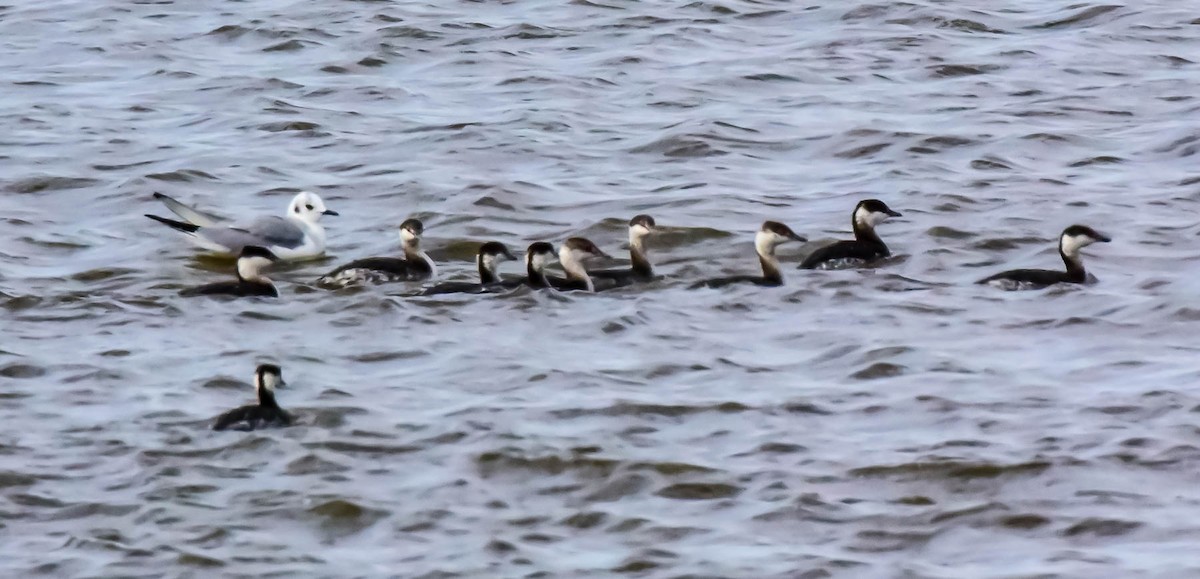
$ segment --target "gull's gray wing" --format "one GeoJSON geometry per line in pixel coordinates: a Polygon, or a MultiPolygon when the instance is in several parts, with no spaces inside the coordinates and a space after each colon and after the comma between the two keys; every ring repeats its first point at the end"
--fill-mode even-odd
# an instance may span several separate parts
{"type": "Polygon", "coordinates": [[[297,249],[305,244],[305,231],[299,226],[282,217],[262,217],[245,227],[201,227],[194,234],[209,244],[235,254],[241,251],[242,247],[249,245],[263,246],[269,249],[297,249]]]}
{"type": "Polygon", "coordinates": [[[271,216],[258,218],[245,229],[248,233],[267,242],[268,246],[276,246],[294,250],[305,244],[306,231],[298,224],[284,217],[271,216]]]}
{"type": "Polygon", "coordinates": [[[225,220],[215,215],[202,212],[186,205],[164,194],[155,192],[153,197],[160,201],[172,212],[189,223],[203,227],[215,227],[225,220]]]}
{"type": "Polygon", "coordinates": [[[197,230],[194,234],[201,241],[199,245],[210,250],[227,252],[234,255],[238,254],[244,246],[249,245],[265,246],[269,244],[264,240],[243,229],[228,227],[204,227],[197,230]]]}

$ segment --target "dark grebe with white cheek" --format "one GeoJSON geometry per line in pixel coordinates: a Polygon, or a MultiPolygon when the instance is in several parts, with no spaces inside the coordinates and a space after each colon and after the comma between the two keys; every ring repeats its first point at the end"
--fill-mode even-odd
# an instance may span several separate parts
{"type": "Polygon", "coordinates": [[[507,260],[515,260],[515,258],[503,243],[492,241],[483,244],[480,248],[476,257],[476,264],[480,280],[479,283],[463,282],[444,282],[425,289],[420,295],[437,295],[455,293],[483,293],[496,289],[501,289],[505,287],[497,271],[498,264],[507,260]]]}
{"type": "Polygon", "coordinates": [[[1019,269],[1002,272],[980,280],[975,283],[991,285],[1009,290],[1040,289],[1059,283],[1068,283],[1081,284],[1088,281],[1088,275],[1083,266],[1080,250],[1096,242],[1109,243],[1111,238],[1083,225],[1072,225],[1064,230],[1060,236],[1058,247],[1060,255],[1065,265],[1065,271],[1034,269],[1019,269]]]}
{"type": "Polygon", "coordinates": [[[282,378],[281,368],[273,364],[261,364],[255,370],[254,385],[258,400],[257,404],[244,406],[225,412],[215,420],[212,429],[217,431],[228,430],[238,430],[247,431],[265,428],[290,426],[295,419],[276,402],[275,389],[286,385],[282,378]]]}
{"type": "Polygon", "coordinates": [[[371,283],[382,283],[400,281],[419,281],[429,279],[436,275],[436,265],[420,247],[420,242],[424,231],[422,222],[417,219],[408,219],[401,224],[399,231],[405,256],[401,258],[385,257],[373,257],[356,260],[337,268],[317,280],[318,285],[326,287],[340,288],[371,283]]]}
{"type": "Polygon", "coordinates": [[[753,276],[749,275],[714,278],[698,282],[692,285],[689,289],[708,288],[718,288],[733,284],[748,283],[763,286],[781,286],[784,282],[778,260],[775,254],[776,249],[779,245],[792,241],[803,242],[807,239],[792,231],[789,227],[781,223],[773,221],[765,221],[757,233],[755,239],[755,249],[763,272],[762,276],[753,276]]]}
{"type": "Polygon", "coordinates": [[[237,261],[237,280],[213,283],[183,290],[179,295],[187,297],[206,295],[226,295],[238,297],[279,297],[278,291],[271,280],[262,275],[261,269],[277,261],[277,257],[270,251],[262,247],[249,245],[243,247],[237,261]]]}
{"type": "Polygon", "coordinates": [[[610,257],[587,238],[573,237],[566,240],[559,250],[559,261],[566,274],[566,278],[546,277],[552,287],[561,291],[577,291],[596,292],[595,285],[586,268],[586,263],[598,257],[610,257]]]}
{"type": "Polygon", "coordinates": [[[545,242],[534,242],[527,249],[525,254],[526,276],[519,278],[504,280],[499,283],[504,287],[510,289],[524,286],[536,289],[543,289],[552,287],[545,273],[545,266],[557,260],[557,254],[552,244],[545,242]]]}
{"type": "Polygon", "coordinates": [[[647,256],[645,245],[645,239],[656,231],[656,223],[652,216],[642,214],[635,216],[629,223],[629,239],[631,266],[627,269],[611,269],[588,272],[596,284],[608,287],[620,287],[653,280],[654,275],[652,266],[647,256]]]}
{"type": "Polygon", "coordinates": [[[857,267],[891,255],[890,251],[875,231],[876,226],[893,217],[900,217],[901,213],[894,211],[883,202],[876,199],[859,201],[852,215],[852,223],[855,239],[839,241],[819,248],[802,261],[799,267],[803,269],[828,269],[842,267],[857,267]]]}

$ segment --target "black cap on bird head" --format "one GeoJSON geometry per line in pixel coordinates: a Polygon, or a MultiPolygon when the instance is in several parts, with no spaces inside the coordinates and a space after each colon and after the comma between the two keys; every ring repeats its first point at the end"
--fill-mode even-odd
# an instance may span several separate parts
{"type": "Polygon", "coordinates": [[[556,254],[554,247],[551,243],[539,241],[540,242],[535,242],[528,246],[526,254],[530,256],[535,255],[541,255],[548,254],[552,255],[556,254]]]}
{"type": "Polygon", "coordinates": [[[1103,234],[1088,226],[1076,224],[1068,227],[1062,232],[1062,237],[1089,238],[1095,242],[1101,242],[1106,243],[1111,241],[1111,237],[1103,234]]]}
{"type": "Polygon", "coordinates": [[[629,223],[629,227],[641,226],[652,231],[656,226],[655,220],[652,216],[645,214],[639,214],[632,218],[629,223]]]}
{"type": "Polygon", "coordinates": [[[759,231],[773,233],[783,238],[796,241],[803,242],[807,241],[806,238],[797,234],[786,225],[782,223],[774,221],[765,221],[759,231]]]}
{"type": "Polygon", "coordinates": [[[480,257],[489,256],[495,257],[500,256],[510,260],[515,260],[515,258],[508,249],[505,244],[495,241],[490,241],[481,245],[478,254],[480,257]]]}
{"type": "Polygon", "coordinates": [[[246,258],[263,258],[273,262],[278,260],[278,257],[272,252],[264,247],[252,245],[248,245],[243,247],[239,255],[239,259],[246,258]]]}
{"type": "Polygon", "coordinates": [[[563,245],[563,250],[577,251],[587,254],[591,257],[610,257],[591,241],[585,238],[579,237],[573,237],[566,240],[563,245]]]}
{"type": "Polygon", "coordinates": [[[277,387],[285,387],[287,383],[283,380],[281,367],[275,364],[264,363],[257,366],[255,374],[255,384],[256,388],[264,388],[271,390],[277,387]]]}
{"type": "Polygon", "coordinates": [[[900,217],[902,214],[891,209],[887,204],[880,200],[876,199],[861,200],[856,207],[856,214],[859,209],[872,213],[879,213],[884,214],[890,217],[900,217]]]}
{"type": "Polygon", "coordinates": [[[419,219],[413,218],[408,218],[400,226],[401,233],[407,232],[414,237],[419,237],[423,235],[424,228],[423,224],[419,219]]]}

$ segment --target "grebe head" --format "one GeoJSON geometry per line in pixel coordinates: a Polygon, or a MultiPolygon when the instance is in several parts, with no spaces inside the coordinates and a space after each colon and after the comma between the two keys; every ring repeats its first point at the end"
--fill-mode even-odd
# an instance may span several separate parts
{"type": "Polygon", "coordinates": [[[418,243],[424,231],[423,224],[419,219],[409,218],[402,223],[399,230],[401,239],[405,245],[418,243]]]}
{"type": "Polygon", "coordinates": [[[503,261],[516,259],[504,244],[496,241],[491,241],[485,243],[480,247],[477,258],[480,264],[485,268],[494,272],[497,265],[503,261]]]}
{"type": "Polygon", "coordinates": [[[559,260],[564,264],[573,262],[582,264],[589,260],[599,257],[610,257],[589,240],[581,237],[573,237],[566,240],[559,251],[559,260]]]}
{"type": "Polygon", "coordinates": [[[856,207],[854,213],[854,222],[857,227],[864,227],[870,229],[892,217],[898,217],[903,214],[893,210],[882,201],[877,199],[868,199],[859,202],[856,207]]]}
{"type": "Polygon", "coordinates": [[[1111,238],[1098,232],[1090,227],[1082,225],[1073,225],[1066,228],[1062,233],[1060,237],[1060,249],[1063,254],[1069,257],[1074,258],[1078,256],[1080,249],[1097,242],[1101,242],[1106,243],[1111,241],[1111,238]]]}
{"type": "Polygon", "coordinates": [[[261,270],[279,259],[269,249],[259,246],[248,245],[243,247],[241,252],[237,260],[237,272],[240,279],[247,280],[254,280],[261,279],[261,270]]]}
{"type": "Polygon", "coordinates": [[[552,244],[545,242],[536,242],[527,247],[526,258],[526,265],[536,271],[541,272],[547,264],[557,260],[557,254],[552,244]]]}
{"type": "Polygon", "coordinates": [[[806,242],[806,238],[797,234],[786,225],[775,221],[765,221],[756,236],[756,247],[760,253],[768,254],[772,253],[777,246],[788,241],[793,241],[806,242]]]}
{"type": "Polygon", "coordinates": [[[269,393],[273,393],[277,387],[285,387],[286,383],[282,377],[282,370],[278,365],[272,364],[261,364],[256,368],[254,385],[257,390],[264,390],[269,393]]]}
{"type": "Polygon", "coordinates": [[[645,237],[655,232],[656,224],[652,216],[641,214],[631,219],[629,223],[629,233],[631,242],[644,240],[645,237]]]}

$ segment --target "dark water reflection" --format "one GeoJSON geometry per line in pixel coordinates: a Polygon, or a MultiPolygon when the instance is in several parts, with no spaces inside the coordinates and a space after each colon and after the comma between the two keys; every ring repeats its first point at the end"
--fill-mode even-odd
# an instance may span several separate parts
{"type": "MultiPolygon", "coordinates": [[[[1197,17],[1187,4],[1095,5],[1008,0],[974,8],[943,3],[616,2],[415,4],[392,2],[62,2],[0,6],[0,220],[0,422],[0,567],[6,576],[719,577],[1186,577],[1196,575],[1197,359],[1197,204],[1197,17]],[[395,227],[410,214],[425,219],[431,251],[449,276],[471,277],[471,242],[494,238],[514,246],[584,234],[619,255],[627,218],[646,211],[671,229],[651,244],[665,281],[612,294],[405,298],[403,286],[329,294],[304,285],[337,261],[396,250],[395,227]],[[230,215],[279,212],[298,188],[317,190],[343,217],[329,220],[331,259],[278,270],[279,302],[180,300],[176,290],[228,275],[228,264],[196,258],[183,241],[140,215],[161,210],[149,197],[158,190],[230,215]],[[686,291],[698,276],[755,271],[750,236],[764,218],[780,219],[815,240],[847,235],[849,211],[862,196],[878,196],[906,215],[880,230],[898,256],[874,271],[803,272],[787,267],[787,287],[686,291]],[[1071,222],[1091,223],[1116,239],[1088,250],[1088,266],[1102,283],[1033,293],[1001,293],[969,283],[1005,266],[1057,267],[1053,237],[1071,222]],[[292,387],[279,395],[302,425],[246,435],[207,432],[209,418],[247,399],[255,362],[280,361],[292,387]]],[[[793,265],[808,248],[790,248],[783,259],[793,265]]]]}

